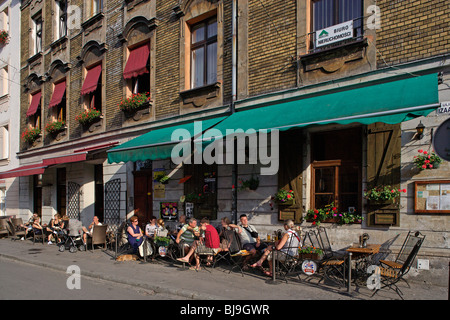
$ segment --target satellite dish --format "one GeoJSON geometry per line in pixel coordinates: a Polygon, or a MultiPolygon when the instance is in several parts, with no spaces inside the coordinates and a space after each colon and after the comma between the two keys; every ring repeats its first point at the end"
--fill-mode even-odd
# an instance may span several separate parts
{"type": "Polygon", "coordinates": [[[450,118],[449,118],[443,122],[437,129],[434,135],[433,140],[433,146],[436,154],[441,158],[447,161],[450,161],[450,118]]]}

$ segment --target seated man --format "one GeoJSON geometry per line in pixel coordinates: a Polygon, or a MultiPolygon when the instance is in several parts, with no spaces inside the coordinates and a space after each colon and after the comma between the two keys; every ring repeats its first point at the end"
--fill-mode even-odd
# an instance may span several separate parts
{"type": "Polygon", "coordinates": [[[180,230],[177,235],[176,242],[178,244],[183,240],[185,246],[191,247],[193,245],[195,238],[199,236],[200,235],[200,231],[197,225],[197,220],[194,218],[190,218],[187,225],[186,223],[180,230]]]}
{"type": "Polygon", "coordinates": [[[87,239],[87,235],[88,236],[92,237],[93,231],[94,226],[98,225],[100,226],[102,225],[99,221],[97,216],[94,216],[93,219],[92,223],[89,225],[88,230],[86,227],[82,227],[83,233],[83,240],[84,244],[86,244],[87,239]]]}
{"type": "Polygon", "coordinates": [[[208,255],[207,260],[207,265],[210,265],[212,261],[212,255],[217,254],[220,250],[220,239],[217,230],[209,223],[209,219],[203,218],[201,221],[201,225],[200,230],[205,236],[203,244],[201,240],[196,241],[191,247],[188,253],[185,257],[177,259],[178,261],[188,263],[191,256],[195,253],[196,265],[193,269],[198,271],[200,268],[200,260],[199,255],[204,254],[208,255]]]}
{"type": "Polygon", "coordinates": [[[37,217],[39,226],[40,226],[40,219],[37,213],[33,213],[33,214],[29,220],[24,224],[23,224],[19,226],[27,230],[26,231],[25,237],[22,237],[21,240],[26,240],[24,239],[28,236],[28,232],[33,230],[33,224],[37,217]]]}
{"type": "Polygon", "coordinates": [[[150,239],[154,239],[155,234],[157,229],[158,229],[158,226],[156,222],[157,221],[156,217],[152,216],[149,218],[149,222],[146,226],[145,229],[145,233],[146,237],[150,239]]]}
{"type": "Polygon", "coordinates": [[[252,255],[247,256],[243,262],[244,270],[247,269],[247,261],[253,257],[255,257],[257,252],[263,253],[267,247],[266,243],[262,243],[256,229],[251,225],[248,224],[248,217],[244,214],[240,216],[240,225],[229,224],[229,226],[234,228],[238,228],[238,233],[240,237],[241,243],[243,249],[249,251],[252,255]]]}

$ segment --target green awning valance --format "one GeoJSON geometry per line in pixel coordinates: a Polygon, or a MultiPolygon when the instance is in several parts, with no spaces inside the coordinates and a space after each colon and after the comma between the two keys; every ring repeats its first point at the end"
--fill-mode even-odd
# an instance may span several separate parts
{"type": "Polygon", "coordinates": [[[391,124],[403,122],[419,116],[426,116],[438,107],[438,83],[437,74],[431,74],[411,78],[340,91],[307,98],[273,104],[240,111],[239,110],[213,128],[220,130],[225,137],[227,129],[241,129],[245,131],[252,129],[258,131],[264,129],[277,129],[282,131],[292,128],[335,123],[340,124],[360,123],[365,124],[380,122],[391,124]]]}
{"type": "Polygon", "coordinates": [[[218,123],[227,117],[223,116],[210,119],[199,119],[197,123],[191,122],[165,127],[156,128],[136,138],[122,144],[109,150],[108,151],[108,163],[114,163],[143,160],[150,160],[167,159],[171,157],[172,147],[184,139],[179,137],[181,136],[172,137],[173,132],[185,133],[186,141],[190,141],[189,137],[193,137],[198,135],[204,131],[218,123]]]}

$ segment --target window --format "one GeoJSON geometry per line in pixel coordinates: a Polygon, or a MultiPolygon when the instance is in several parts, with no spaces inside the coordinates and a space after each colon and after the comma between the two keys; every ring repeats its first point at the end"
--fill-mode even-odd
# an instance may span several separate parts
{"type": "Polygon", "coordinates": [[[335,205],[339,211],[347,212],[353,209],[361,213],[362,205],[361,189],[362,173],[361,165],[362,159],[362,147],[361,128],[343,130],[317,133],[313,134],[311,143],[312,147],[312,162],[311,167],[312,171],[311,202],[311,208],[320,209],[331,203],[335,205]],[[351,145],[347,141],[352,141],[351,145]]]}
{"type": "Polygon", "coordinates": [[[67,35],[67,1],[65,0],[56,0],[56,15],[55,34],[55,40],[56,40],[67,35]]]}
{"type": "Polygon", "coordinates": [[[312,12],[313,14],[312,21],[313,19],[312,26],[313,32],[335,25],[352,20],[353,20],[353,38],[361,37],[363,30],[362,26],[363,20],[363,0],[313,0],[312,12]]]}
{"type": "Polygon", "coordinates": [[[124,71],[124,78],[126,79],[129,90],[131,94],[145,93],[150,91],[150,76],[149,72],[150,68],[149,43],[145,44],[129,50],[129,55],[124,71]]]}
{"type": "Polygon", "coordinates": [[[191,27],[191,88],[195,88],[216,82],[217,78],[217,21],[216,16],[196,24],[191,27]]]}
{"type": "Polygon", "coordinates": [[[30,95],[30,100],[31,100],[29,108],[27,112],[28,126],[34,128],[41,128],[41,91],[36,92],[30,95]]]}
{"type": "Polygon", "coordinates": [[[4,68],[0,69],[0,97],[8,94],[9,93],[8,86],[8,68],[6,65],[4,68]]]}
{"type": "Polygon", "coordinates": [[[101,111],[102,107],[102,79],[101,75],[102,71],[102,64],[100,63],[86,70],[86,74],[81,93],[84,97],[85,107],[90,109],[94,108],[97,110],[101,111]]]}
{"type": "Polygon", "coordinates": [[[49,108],[51,109],[51,113],[53,118],[52,121],[57,121],[64,122],[66,117],[65,115],[66,113],[66,81],[65,79],[54,84],[54,88],[51,100],[49,104],[49,108]]]}
{"type": "Polygon", "coordinates": [[[9,134],[8,127],[7,125],[5,126],[0,127],[0,159],[8,159],[9,157],[9,134]]]}
{"type": "Polygon", "coordinates": [[[33,35],[34,45],[34,49],[33,54],[36,54],[42,51],[42,18],[41,14],[39,14],[33,18],[33,26],[34,24],[33,32],[32,37],[33,35]]]}
{"type": "Polygon", "coordinates": [[[5,216],[6,214],[6,188],[0,188],[0,216],[5,216]]]}
{"type": "Polygon", "coordinates": [[[101,12],[102,10],[103,0],[90,0],[91,10],[91,16],[93,16],[101,12]]]}

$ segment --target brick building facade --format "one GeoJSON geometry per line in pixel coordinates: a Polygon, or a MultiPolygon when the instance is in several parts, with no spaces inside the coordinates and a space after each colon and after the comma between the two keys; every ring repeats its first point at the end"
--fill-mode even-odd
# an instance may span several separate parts
{"type": "MultiPolygon", "coordinates": [[[[448,68],[450,8],[447,1],[343,1],[349,6],[338,9],[340,1],[285,0],[281,1],[137,0],[69,1],[81,10],[82,22],[79,28],[68,28],[65,36],[55,17],[63,11],[57,0],[29,1],[21,3],[21,83],[23,87],[20,107],[21,131],[39,125],[43,134],[33,143],[23,143],[18,156],[22,166],[32,165],[35,175],[21,176],[21,214],[25,217],[40,208],[44,221],[62,209],[88,223],[96,213],[112,224],[136,212],[145,220],[151,215],[159,216],[162,202],[177,203],[180,214],[185,209],[180,197],[191,192],[204,180],[176,183],[189,172],[209,178],[215,189],[214,195],[208,195],[210,203],[194,213],[210,215],[216,223],[222,217],[235,217],[246,212],[262,234],[278,229],[282,219],[289,217],[306,227],[312,223],[304,220],[307,211],[320,205],[319,192],[315,191],[316,172],[325,172],[330,166],[357,178],[334,178],[335,183],[357,186],[346,191],[332,191],[328,199],[340,204],[343,212],[353,208],[365,218],[362,223],[340,226],[328,224],[335,248],[340,249],[357,240],[360,234],[367,231],[374,242],[385,243],[396,235],[411,229],[418,229],[427,234],[427,243],[419,254],[436,260],[435,268],[441,271],[448,256],[447,229],[448,215],[418,215],[414,213],[414,181],[439,180],[449,175],[449,165],[445,161],[439,169],[416,172],[411,164],[417,148],[430,148],[431,129],[435,130],[448,116],[427,112],[411,121],[397,120],[382,128],[395,136],[395,148],[380,166],[376,168],[377,153],[372,150],[373,142],[383,138],[369,136],[381,130],[378,124],[366,118],[352,122],[334,121],[306,124],[286,124],[292,130],[280,133],[281,141],[291,141],[289,158],[280,151],[280,170],[277,175],[259,176],[259,190],[233,193],[232,183],[259,173],[260,164],[201,166],[179,170],[169,159],[155,159],[151,162],[108,162],[106,149],[168,126],[191,123],[196,120],[243,115],[255,109],[270,108],[264,116],[268,124],[277,119],[273,107],[291,103],[299,115],[318,97],[332,105],[339,93],[346,98],[336,107],[344,113],[347,101],[362,99],[359,93],[397,85],[408,87],[404,81],[436,74],[440,82],[430,94],[439,97],[431,105],[450,100],[448,68]],[[373,169],[390,177],[385,181],[408,192],[400,197],[400,207],[386,212],[385,220],[371,210],[362,195],[364,189],[371,187],[373,169]],[[119,110],[120,101],[131,95],[141,82],[146,82],[151,98],[144,110],[130,116],[119,110]],[[148,44],[148,72],[126,79],[124,71],[135,50],[148,44]],[[336,25],[349,29],[350,21],[352,33],[348,39],[324,47],[317,42],[321,33],[336,25]],[[295,188],[297,203],[292,208],[280,209],[270,198],[280,188],[295,188]],[[101,108],[102,118],[90,126],[82,126],[75,118],[83,110],[92,106],[92,101],[101,108]],[[55,136],[44,132],[45,126],[59,115],[54,110],[63,110],[66,128],[55,136]],[[82,93],[88,74],[100,64],[101,72],[92,97],[82,93]],[[65,107],[49,108],[57,83],[65,79],[65,107]],[[153,176],[158,170],[171,174],[170,182],[162,187],[153,176]],[[423,139],[416,139],[414,133],[419,120],[427,127],[423,139]],[[347,148],[350,139],[353,158],[344,153],[335,159],[331,154],[347,148]],[[33,114],[33,95],[41,93],[40,107],[33,114]],[[42,37],[41,49],[37,42],[42,37]]],[[[376,106],[376,94],[368,103],[376,106]]],[[[72,12],[67,12],[68,23],[72,12]]],[[[393,251],[400,245],[396,241],[393,251]]]]}

